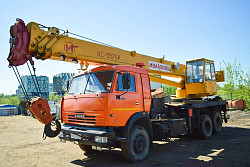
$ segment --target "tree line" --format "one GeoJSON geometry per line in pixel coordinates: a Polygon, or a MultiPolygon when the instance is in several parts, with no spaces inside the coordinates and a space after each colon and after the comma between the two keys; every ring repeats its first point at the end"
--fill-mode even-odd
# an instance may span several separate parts
{"type": "MultiPolygon", "coordinates": [[[[19,106],[19,105],[21,101],[21,99],[24,99],[20,96],[16,95],[4,95],[2,92],[0,95],[0,104],[5,104],[19,106]]],[[[55,101],[59,101],[61,98],[61,96],[60,95],[56,95],[53,93],[51,93],[49,97],[49,100],[55,101]]]]}
{"type": "Polygon", "coordinates": [[[4,95],[2,92],[0,95],[0,104],[5,104],[14,105],[18,106],[20,102],[20,100],[18,96],[16,95],[4,95]]]}

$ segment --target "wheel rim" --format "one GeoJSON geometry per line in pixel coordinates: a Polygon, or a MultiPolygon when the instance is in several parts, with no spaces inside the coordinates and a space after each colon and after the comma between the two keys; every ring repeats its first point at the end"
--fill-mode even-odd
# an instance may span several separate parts
{"type": "Polygon", "coordinates": [[[146,140],[144,136],[142,135],[137,135],[134,140],[133,145],[134,150],[136,154],[138,154],[142,153],[145,149],[146,144],[146,140]]]}
{"type": "Polygon", "coordinates": [[[206,134],[209,134],[211,130],[211,126],[209,122],[207,120],[205,123],[205,128],[206,134]]]}

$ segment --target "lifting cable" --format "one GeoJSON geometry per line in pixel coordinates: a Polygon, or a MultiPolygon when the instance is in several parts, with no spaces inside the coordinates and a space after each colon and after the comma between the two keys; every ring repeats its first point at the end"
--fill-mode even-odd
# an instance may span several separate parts
{"type": "MultiPolygon", "coordinates": [[[[19,84],[21,87],[23,93],[27,101],[29,101],[29,99],[30,99],[27,91],[24,84],[19,72],[16,66],[12,67],[14,66],[11,66],[19,83],[19,84]]],[[[42,95],[39,84],[37,77],[35,73],[35,69],[33,65],[32,64],[33,74],[32,73],[29,65],[27,61],[27,65],[32,79],[35,86],[37,92],[40,97],[42,97],[42,95]]]]}
{"type": "MultiPolygon", "coordinates": [[[[14,66],[13,68],[13,63],[12,60],[9,66],[9,69],[11,66],[13,70],[18,81],[20,86],[21,86],[22,91],[28,103],[29,98],[28,94],[26,90],[21,77],[19,72],[17,68],[17,66],[14,66]]],[[[10,43],[10,53],[9,52],[8,60],[11,56],[11,54],[9,54],[11,53],[11,49],[13,45],[13,43],[10,43]]],[[[11,38],[10,39],[11,41],[11,38]]]]}
{"type": "Polygon", "coordinates": [[[15,74],[20,86],[21,86],[21,88],[27,101],[29,100],[29,97],[24,85],[22,80],[20,76],[20,74],[16,66],[14,67],[16,68],[15,70],[13,66],[11,66],[15,74]]]}
{"type": "MultiPolygon", "coordinates": [[[[70,32],[67,31],[69,30],[63,30],[58,28],[58,30],[59,30],[67,34],[70,34],[81,38],[85,39],[89,41],[91,41],[95,43],[110,47],[118,49],[122,49],[121,48],[110,45],[103,42],[98,41],[87,37],[83,36],[70,32]]],[[[40,28],[47,28],[48,29],[53,27],[48,27],[41,24],[37,24],[40,26],[42,27],[40,28]]]]}
{"type": "MultiPolygon", "coordinates": [[[[29,99],[30,99],[27,91],[25,87],[19,72],[17,66],[13,65],[13,64],[12,60],[9,66],[9,67],[11,66],[19,83],[19,84],[21,87],[23,93],[27,101],[29,101],[29,99]]],[[[32,73],[29,66],[28,62],[27,61],[27,65],[31,76],[34,84],[36,88],[38,95],[39,93],[41,98],[42,96],[39,85],[35,72],[34,64],[33,66],[31,63],[31,65],[33,69],[33,75],[32,73]],[[35,83],[34,76],[36,80],[36,81],[35,83]]],[[[13,44],[14,43],[10,43],[10,54],[11,52],[11,47],[12,49],[13,44]]],[[[9,53],[8,60],[11,56],[11,54],[10,55],[9,53]]],[[[13,38],[10,38],[10,42],[11,40],[13,38]]]]}
{"type": "Polygon", "coordinates": [[[30,69],[30,67],[27,61],[27,65],[32,79],[38,94],[40,94],[40,97],[42,97],[42,94],[40,88],[39,83],[37,79],[37,77],[35,73],[35,70],[34,65],[31,65],[33,70],[33,75],[30,69]],[[35,81],[34,79],[35,77],[35,81]]]}

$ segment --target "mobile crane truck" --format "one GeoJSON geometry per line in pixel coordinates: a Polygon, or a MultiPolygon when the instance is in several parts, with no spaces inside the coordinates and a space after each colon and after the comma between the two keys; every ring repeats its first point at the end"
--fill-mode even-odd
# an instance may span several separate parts
{"type": "MultiPolygon", "coordinates": [[[[22,83],[17,67],[29,62],[34,69],[33,57],[43,60],[47,59],[70,62],[79,63],[81,68],[81,72],[77,73],[69,84],[66,96],[62,97],[60,111],[61,123],[57,120],[53,120],[47,100],[41,97],[36,97],[28,100],[27,106],[34,116],[40,120],[45,126],[44,134],[49,137],[54,137],[59,135],[59,139],[63,141],[70,141],[78,143],[80,148],[88,153],[105,148],[121,148],[125,159],[132,162],[144,160],[148,154],[149,150],[153,146],[152,141],[160,141],[185,134],[189,134],[201,138],[206,139],[222,131],[222,121],[227,122],[227,102],[216,96],[217,90],[217,82],[224,82],[224,71],[215,71],[214,61],[203,58],[195,60],[187,61],[185,65],[168,61],[163,58],[156,58],[130,51],[123,50],[106,44],[85,38],[85,40],[69,37],[69,34],[74,34],[67,31],[61,32],[61,30],[55,27],[48,27],[32,22],[26,25],[21,19],[17,19],[17,23],[10,27],[10,32],[11,36],[10,41],[10,53],[8,58],[9,66],[13,68],[20,84],[22,83]],[[169,103],[165,103],[164,98],[155,98],[151,97],[150,81],[152,81],[177,87],[176,96],[169,103]],[[180,82],[173,81],[162,77],[157,77],[160,76],[179,78],[180,82]],[[100,66],[91,70],[87,70],[89,65],[100,66]],[[54,121],[56,129],[51,128],[54,121]]],[[[35,70],[32,75],[36,81],[35,74],[35,70]]],[[[30,65],[28,65],[30,71],[30,65]]]]}

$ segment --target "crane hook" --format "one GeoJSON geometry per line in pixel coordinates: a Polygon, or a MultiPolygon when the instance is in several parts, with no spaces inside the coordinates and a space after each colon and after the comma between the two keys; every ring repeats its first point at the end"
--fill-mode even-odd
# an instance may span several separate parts
{"type": "Polygon", "coordinates": [[[51,138],[55,137],[60,133],[61,129],[61,125],[59,121],[57,120],[59,119],[54,119],[56,120],[49,123],[46,125],[45,124],[43,138],[45,141],[46,137],[47,136],[51,138]],[[56,126],[56,130],[52,130],[51,127],[52,126],[54,125],[56,126]]]}

